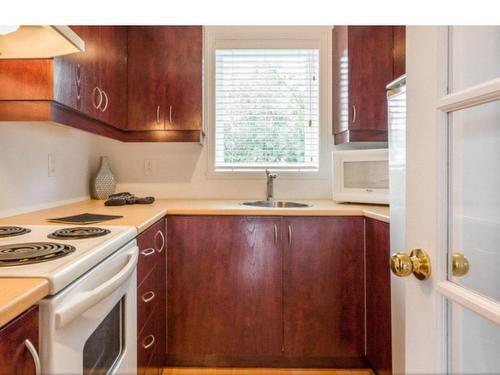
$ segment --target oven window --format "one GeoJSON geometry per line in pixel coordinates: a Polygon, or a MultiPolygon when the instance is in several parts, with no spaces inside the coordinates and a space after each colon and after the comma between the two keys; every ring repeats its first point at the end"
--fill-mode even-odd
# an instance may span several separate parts
{"type": "Polygon", "coordinates": [[[104,375],[110,373],[116,363],[123,353],[124,347],[123,337],[124,337],[124,323],[123,315],[124,299],[122,298],[119,302],[110,312],[87,340],[84,346],[83,355],[83,375],[104,375]]]}
{"type": "Polygon", "coordinates": [[[344,162],[344,188],[354,188],[365,189],[369,188],[374,189],[388,189],[389,184],[388,173],[388,161],[357,161],[353,162],[344,162]]]}

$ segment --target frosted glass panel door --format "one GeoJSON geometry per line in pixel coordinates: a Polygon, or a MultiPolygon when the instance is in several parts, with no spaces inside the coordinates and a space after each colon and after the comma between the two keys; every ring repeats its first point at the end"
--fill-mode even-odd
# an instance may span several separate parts
{"type": "Polygon", "coordinates": [[[500,27],[496,26],[455,26],[450,28],[451,38],[451,62],[450,71],[451,75],[450,90],[454,92],[500,77],[500,27]]]}
{"type": "Polygon", "coordinates": [[[450,280],[480,293],[487,297],[500,301],[500,100],[450,113],[449,125],[450,143],[450,240],[449,253],[450,257],[449,276],[450,280]],[[469,272],[461,276],[453,271],[453,255],[466,257],[469,264],[469,272]]]}

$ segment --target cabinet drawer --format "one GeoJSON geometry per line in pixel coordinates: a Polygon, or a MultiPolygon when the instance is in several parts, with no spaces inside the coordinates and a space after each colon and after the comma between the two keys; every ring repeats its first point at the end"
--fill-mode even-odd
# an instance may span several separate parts
{"type": "Polygon", "coordinates": [[[35,374],[35,362],[37,357],[37,353],[32,353],[31,350],[35,350],[38,346],[38,307],[33,307],[0,329],[0,375],[26,375],[35,374]]]}
{"type": "Polygon", "coordinates": [[[137,282],[140,286],[147,276],[155,266],[157,264],[165,261],[166,238],[165,237],[165,220],[161,219],[144,232],[137,237],[137,240],[139,248],[139,255],[140,253],[137,269],[137,282]]]}
{"type": "Polygon", "coordinates": [[[161,332],[159,328],[160,324],[159,319],[160,314],[159,313],[158,304],[157,304],[145,325],[142,331],[138,336],[137,349],[137,353],[138,375],[147,374],[149,365],[152,361],[154,353],[156,352],[161,332]]]}
{"type": "Polygon", "coordinates": [[[161,295],[163,288],[161,288],[162,279],[161,274],[161,266],[156,266],[149,274],[137,290],[137,311],[138,315],[137,320],[137,331],[140,335],[144,327],[147,320],[150,316],[152,311],[157,307],[162,299],[161,295]]]}

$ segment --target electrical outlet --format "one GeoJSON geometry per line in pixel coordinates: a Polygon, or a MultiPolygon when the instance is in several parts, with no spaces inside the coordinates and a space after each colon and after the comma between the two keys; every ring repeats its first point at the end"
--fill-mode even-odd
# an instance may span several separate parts
{"type": "Polygon", "coordinates": [[[52,177],[55,175],[56,171],[56,160],[54,155],[50,154],[48,156],[48,177],[52,177]]]}
{"type": "Polygon", "coordinates": [[[155,174],[156,164],[155,160],[153,159],[145,159],[144,162],[144,174],[147,176],[152,176],[155,174]]]}

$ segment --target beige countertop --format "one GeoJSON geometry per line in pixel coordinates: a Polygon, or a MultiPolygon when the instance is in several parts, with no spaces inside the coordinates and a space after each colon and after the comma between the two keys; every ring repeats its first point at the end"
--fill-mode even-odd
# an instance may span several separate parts
{"type": "MultiPolygon", "coordinates": [[[[86,213],[120,215],[124,218],[112,220],[105,223],[107,225],[122,225],[135,226],[140,233],[167,214],[172,215],[260,215],[283,216],[363,216],[389,223],[389,206],[350,204],[339,204],[329,200],[292,200],[299,202],[307,203],[313,206],[305,208],[264,208],[243,206],[239,203],[243,200],[209,200],[203,199],[169,200],[160,199],[150,205],[132,205],[109,207],[104,206],[104,202],[97,200],[88,200],[66,205],[0,219],[0,225],[41,225],[46,224],[57,225],[47,221],[47,219],[86,213]]],[[[46,296],[49,290],[48,281],[41,279],[15,278],[0,278],[0,327],[46,296]]]]}
{"type": "Polygon", "coordinates": [[[4,325],[14,318],[22,313],[30,307],[38,302],[48,294],[49,290],[49,285],[48,280],[36,278],[0,278],[0,327],[4,325]]]}
{"type": "Polygon", "coordinates": [[[149,205],[130,205],[109,207],[105,206],[103,201],[95,200],[88,200],[66,205],[0,219],[0,225],[37,225],[50,224],[47,219],[73,215],[81,213],[92,213],[99,214],[120,215],[124,218],[112,220],[104,223],[108,225],[128,225],[135,226],[140,234],[152,224],[167,214],[172,215],[259,215],[282,216],[365,216],[389,223],[389,206],[350,204],[341,204],[328,200],[292,200],[299,202],[311,204],[311,207],[301,208],[265,208],[244,206],[240,204],[243,200],[220,200],[192,199],[174,200],[160,199],[149,205]]]}

